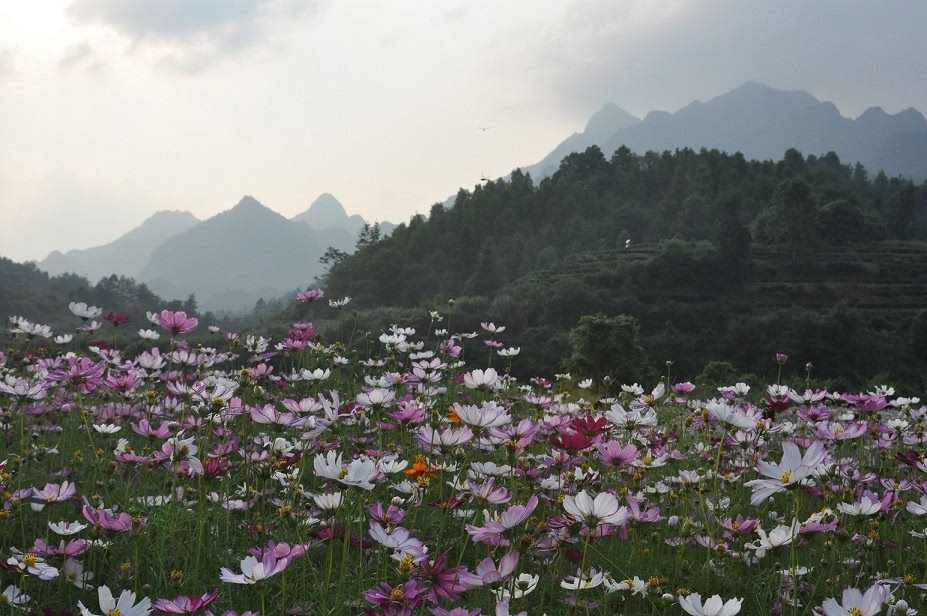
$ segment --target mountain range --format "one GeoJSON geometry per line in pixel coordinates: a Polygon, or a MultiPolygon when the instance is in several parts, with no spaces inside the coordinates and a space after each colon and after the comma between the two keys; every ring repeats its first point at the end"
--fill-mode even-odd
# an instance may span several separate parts
{"type": "MultiPolygon", "coordinates": [[[[68,272],[86,276],[92,281],[115,274],[132,278],[145,283],[161,297],[183,299],[194,293],[202,310],[237,311],[251,308],[259,298],[269,299],[310,284],[324,271],[319,259],[330,246],[350,254],[366,221],[358,215],[349,216],[340,202],[331,194],[323,193],[303,212],[289,219],[266,207],[250,196],[246,196],[234,207],[201,221],[188,212],[166,211],[157,212],[138,227],[110,243],[82,250],[54,251],[36,266],[52,275],[68,272]]],[[[396,225],[384,221],[380,226],[381,235],[389,234],[396,225]]]]}
{"type": "Polygon", "coordinates": [[[748,159],[779,160],[787,149],[794,148],[806,155],[818,156],[834,151],[845,164],[862,163],[872,175],[882,170],[889,176],[899,175],[918,181],[927,180],[927,120],[917,109],[909,108],[891,115],[879,107],[871,107],[855,119],[844,117],[833,103],[820,101],[807,92],[778,90],[756,82],[748,83],[706,102],[694,101],[676,112],[652,111],[641,120],[611,102],[591,117],[583,132],[572,134],[537,164],[521,168],[537,182],[555,173],[561,160],[571,152],[581,152],[591,145],[599,146],[608,158],[622,145],[639,154],[684,148],[699,149],[718,149],[729,153],[740,152],[748,159]]]}

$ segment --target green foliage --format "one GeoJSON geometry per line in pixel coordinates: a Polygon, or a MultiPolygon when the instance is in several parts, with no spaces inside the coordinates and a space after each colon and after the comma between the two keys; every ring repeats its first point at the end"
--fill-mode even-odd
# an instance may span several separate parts
{"type": "Polygon", "coordinates": [[[653,376],[647,368],[648,364],[643,350],[638,343],[638,323],[634,318],[626,315],[618,315],[610,318],[600,314],[582,316],[577,326],[572,330],[573,352],[565,362],[564,367],[568,372],[599,380],[607,376],[620,383],[645,382],[653,376]]]}

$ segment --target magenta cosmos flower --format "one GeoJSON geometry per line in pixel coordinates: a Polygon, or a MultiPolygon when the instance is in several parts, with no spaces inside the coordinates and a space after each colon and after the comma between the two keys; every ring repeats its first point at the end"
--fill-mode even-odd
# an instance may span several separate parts
{"type": "Polygon", "coordinates": [[[172,312],[164,309],[157,317],[157,322],[165,331],[169,331],[172,335],[176,335],[180,333],[187,333],[198,327],[198,319],[193,317],[188,317],[184,311],[172,312]]]}

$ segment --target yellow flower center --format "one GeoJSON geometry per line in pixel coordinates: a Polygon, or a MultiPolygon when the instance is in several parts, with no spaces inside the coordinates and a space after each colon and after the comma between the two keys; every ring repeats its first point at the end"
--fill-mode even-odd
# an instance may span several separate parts
{"type": "Polygon", "coordinates": [[[10,599],[8,595],[6,594],[0,594],[0,603],[10,603],[10,599]]]}
{"type": "Polygon", "coordinates": [[[732,525],[732,529],[736,531],[740,529],[741,525],[739,522],[733,522],[732,525]]]}
{"type": "Polygon", "coordinates": [[[783,473],[781,477],[781,481],[783,484],[787,484],[790,480],[790,479],[792,472],[793,471],[789,470],[784,473],[783,473]]]}
{"type": "Polygon", "coordinates": [[[31,567],[36,565],[38,561],[37,555],[29,553],[23,557],[23,563],[28,566],[31,567]]]}
{"type": "Polygon", "coordinates": [[[343,479],[347,476],[349,472],[347,468],[344,468],[339,472],[338,477],[339,479],[343,479]]]}
{"type": "Polygon", "coordinates": [[[122,616],[122,611],[115,607],[110,609],[107,612],[107,616],[122,616]]]}
{"type": "Polygon", "coordinates": [[[649,456],[647,456],[643,458],[642,463],[646,466],[650,466],[653,462],[653,458],[649,456]]]}
{"type": "Polygon", "coordinates": [[[848,613],[852,616],[863,616],[863,614],[862,610],[858,607],[853,607],[849,608],[848,613]]]}
{"type": "Polygon", "coordinates": [[[391,599],[394,600],[398,601],[402,599],[404,595],[403,590],[400,588],[397,588],[393,589],[390,595],[391,599]]]}

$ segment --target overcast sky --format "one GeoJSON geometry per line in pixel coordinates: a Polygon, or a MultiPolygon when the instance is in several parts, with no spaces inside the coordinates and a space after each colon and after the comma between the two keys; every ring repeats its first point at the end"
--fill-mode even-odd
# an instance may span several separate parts
{"type": "Polygon", "coordinates": [[[288,217],[305,209],[320,192],[332,192],[350,211],[371,220],[402,221],[462,188],[536,162],[609,100],[641,117],[653,108],[674,111],[694,99],[707,100],[752,79],[777,88],[806,90],[853,118],[872,105],[893,113],[912,106],[927,113],[927,2],[692,0],[476,0],[454,1],[428,0],[28,0],[0,5],[0,255],[19,260],[43,258],[52,249],[82,248],[111,241],[160,209],[183,209],[203,218],[229,208],[247,193],[288,217]]]}

